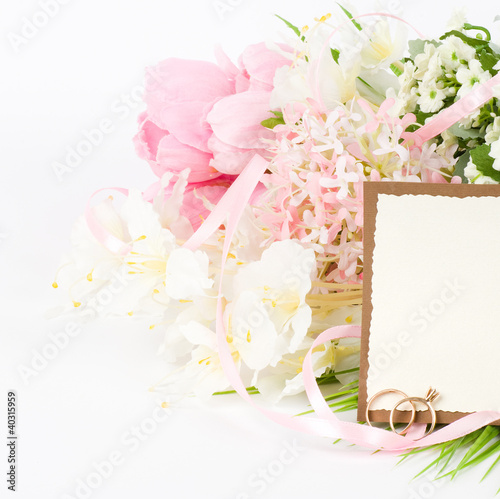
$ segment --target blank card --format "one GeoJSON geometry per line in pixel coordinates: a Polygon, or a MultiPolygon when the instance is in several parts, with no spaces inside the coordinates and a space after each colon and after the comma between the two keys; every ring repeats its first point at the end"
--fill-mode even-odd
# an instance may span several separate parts
{"type": "MultiPolygon", "coordinates": [[[[429,387],[434,387],[441,394],[433,404],[436,410],[438,423],[449,423],[468,413],[484,410],[500,411],[500,391],[497,386],[500,379],[500,185],[463,185],[390,182],[366,182],[364,188],[364,240],[363,315],[358,419],[364,422],[367,401],[379,391],[390,388],[404,391],[409,397],[424,397],[429,387]]],[[[371,407],[370,416],[371,421],[387,422],[391,411],[398,399],[390,395],[377,398],[371,407]]],[[[423,406],[418,408],[416,422],[430,422],[430,416],[423,406]]],[[[409,411],[397,411],[395,421],[409,421],[409,411]]]]}

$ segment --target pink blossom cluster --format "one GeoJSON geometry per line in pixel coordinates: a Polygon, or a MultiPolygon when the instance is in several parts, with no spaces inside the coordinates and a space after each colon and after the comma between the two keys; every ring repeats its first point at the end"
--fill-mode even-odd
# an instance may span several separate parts
{"type": "MultiPolygon", "coordinates": [[[[418,182],[446,182],[455,161],[451,155],[447,158],[436,153],[436,144],[427,144],[421,149],[403,144],[402,135],[415,120],[413,113],[400,118],[390,115],[394,100],[386,100],[377,111],[367,102],[361,99],[354,99],[349,106],[341,105],[326,114],[311,100],[308,105],[289,105],[284,111],[285,124],[275,127],[276,139],[268,145],[274,156],[264,181],[267,190],[259,207],[261,224],[269,228],[274,240],[297,239],[307,245],[312,245],[318,255],[318,270],[326,282],[353,283],[362,281],[363,182],[388,180],[418,182]]],[[[453,183],[460,178],[452,178],[453,183]]]]}

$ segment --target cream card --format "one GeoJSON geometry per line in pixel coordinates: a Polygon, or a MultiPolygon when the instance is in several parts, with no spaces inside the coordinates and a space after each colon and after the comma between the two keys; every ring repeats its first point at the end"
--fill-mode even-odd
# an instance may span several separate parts
{"type": "MultiPolygon", "coordinates": [[[[362,361],[360,390],[359,419],[363,421],[367,400],[378,392],[388,388],[401,390],[410,396],[423,397],[431,386],[437,389],[441,396],[432,404],[438,412],[438,422],[451,422],[467,413],[483,410],[500,410],[500,390],[496,389],[500,376],[500,186],[390,183],[365,183],[365,242],[362,361]]],[[[385,421],[399,397],[385,396],[377,398],[371,407],[374,421],[385,421]]],[[[417,407],[422,410],[417,420],[426,421],[425,406],[417,407]]]]}

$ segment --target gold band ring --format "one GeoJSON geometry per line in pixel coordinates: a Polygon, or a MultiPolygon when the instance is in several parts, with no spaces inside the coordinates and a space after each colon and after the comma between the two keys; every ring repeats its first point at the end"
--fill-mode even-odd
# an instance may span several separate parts
{"type": "Polygon", "coordinates": [[[432,402],[438,398],[439,394],[435,389],[431,388],[430,387],[425,398],[417,397],[406,397],[401,400],[395,405],[391,411],[390,416],[390,425],[393,432],[397,433],[394,426],[394,414],[398,407],[404,403],[407,402],[411,403],[414,408],[413,403],[420,403],[425,405],[429,411],[431,415],[431,424],[429,429],[425,432],[423,436],[415,440],[419,440],[427,436],[432,433],[435,428],[437,419],[435,410],[432,405],[432,402]]]}
{"type": "MultiPolygon", "coordinates": [[[[375,394],[369,399],[366,407],[365,416],[366,421],[370,427],[372,425],[369,415],[370,408],[375,399],[385,394],[394,393],[400,395],[411,404],[412,408],[412,412],[410,420],[406,427],[398,433],[394,428],[392,422],[392,413],[394,410],[391,413],[391,427],[394,432],[400,435],[403,435],[410,429],[414,422],[416,414],[416,409],[414,405],[409,399],[406,393],[396,389],[385,389],[380,391],[375,394]]],[[[397,407],[403,403],[401,400],[396,407],[397,407]]]]}

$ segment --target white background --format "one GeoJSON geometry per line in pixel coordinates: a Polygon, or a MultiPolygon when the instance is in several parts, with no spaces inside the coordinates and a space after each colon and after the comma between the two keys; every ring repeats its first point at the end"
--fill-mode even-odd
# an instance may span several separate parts
{"type": "MultiPolygon", "coordinates": [[[[121,454],[122,462],[87,496],[98,498],[215,498],[219,499],[319,497],[362,498],[468,497],[473,494],[491,498],[499,485],[493,476],[478,488],[480,472],[475,470],[453,483],[430,483],[428,477],[408,483],[430,458],[418,459],[394,469],[397,457],[330,443],[320,438],[297,435],[270,422],[236,397],[218,398],[207,404],[174,410],[136,449],[128,432],[149,420],[158,399],[146,389],[163,374],[164,365],[155,355],[161,338],[148,330],[148,324],[132,321],[103,321],[89,325],[36,376],[23,383],[17,368],[29,364],[50,340],[49,335],[63,330],[69,319],[45,320],[43,315],[55,298],[51,284],[62,254],[67,249],[71,224],[82,212],[87,199],[97,188],[115,186],[146,188],[154,179],[146,163],[136,158],[131,140],[136,128],[135,119],[142,106],[128,105],[129,116],[117,112],[117,102],[126,98],[141,84],[144,67],[171,56],[213,60],[212,47],[219,42],[234,59],[247,44],[271,38],[282,26],[271,14],[278,13],[300,26],[336,7],[332,1],[293,2],[282,0],[222,0],[231,8],[221,18],[213,0],[70,0],[16,52],[9,40],[9,33],[20,35],[25,18],[32,19],[41,8],[34,0],[1,1],[2,14],[0,18],[2,75],[0,82],[1,115],[0,254],[2,327],[0,337],[0,436],[6,433],[6,390],[15,389],[18,394],[19,472],[17,498],[32,499],[75,497],[78,480],[86,480],[93,471],[93,464],[107,460],[112,452],[121,454]],[[98,126],[103,117],[112,121],[115,128],[87,158],[59,182],[50,165],[64,159],[68,147],[74,147],[83,137],[84,132],[98,126]],[[263,488],[254,479],[260,468],[278,475],[263,488]],[[289,463],[281,467],[278,460],[288,445],[298,445],[297,457],[287,453],[289,463]]],[[[402,14],[427,35],[441,33],[456,1],[402,1],[402,14]]],[[[471,22],[488,23],[496,14],[493,2],[471,2],[471,22]]],[[[0,452],[0,497],[9,497],[5,484],[6,457],[0,452]]],[[[303,399],[285,403],[285,409],[293,413],[303,408],[303,399]]],[[[370,1],[356,1],[360,12],[369,12],[374,7],[370,1]]]]}

